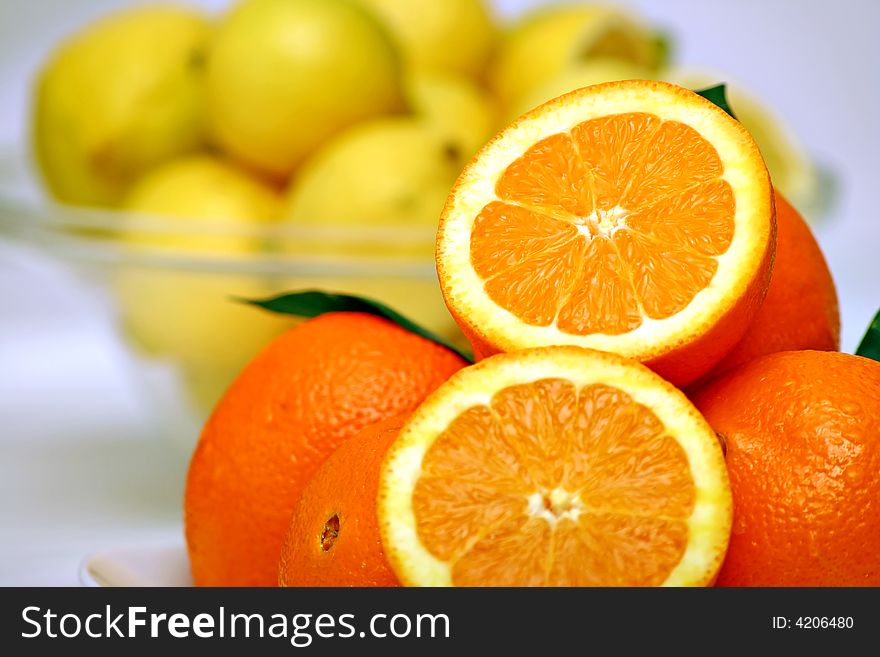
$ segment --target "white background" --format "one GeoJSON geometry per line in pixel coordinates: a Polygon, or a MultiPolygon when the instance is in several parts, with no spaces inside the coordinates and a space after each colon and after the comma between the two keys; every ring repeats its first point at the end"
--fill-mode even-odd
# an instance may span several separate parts
{"type": "MultiPolygon", "coordinates": [[[[108,309],[60,266],[0,241],[0,584],[75,584],[78,563],[90,550],[180,535],[180,497],[186,457],[155,433],[125,370],[124,350],[111,331],[108,309]]],[[[880,3],[870,0],[741,0],[737,2],[702,0],[631,0],[620,4],[632,6],[676,36],[678,62],[723,70],[746,83],[780,113],[818,159],[836,170],[841,187],[836,209],[816,228],[840,291],[843,320],[843,350],[852,351],[880,301],[880,216],[877,210],[880,175],[880,131],[877,124],[880,101],[880,3]]],[[[120,0],[0,0],[0,145],[17,142],[26,127],[29,76],[53,43],[67,32],[109,8],[131,3],[120,0]]],[[[537,2],[511,0],[496,3],[503,14],[513,13],[537,2]]],[[[208,0],[198,4],[216,9],[226,3],[208,0]]]]}

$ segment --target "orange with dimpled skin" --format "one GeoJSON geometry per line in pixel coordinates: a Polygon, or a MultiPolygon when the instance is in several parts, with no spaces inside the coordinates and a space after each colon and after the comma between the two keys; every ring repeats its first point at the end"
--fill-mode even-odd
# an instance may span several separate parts
{"type": "Polygon", "coordinates": [[[185,530],[193,578],[196,585],[221,586],[276,586],[282,542],[293,508],[312,475],[339,445],[368,425],[413,410],[422,399],[466,363],[450,350],[414,334],[385,319],[362,313],[328,313],[291,329],[269,344],[237,377],[214,410],[204,428],[190,465],[185,494],[185,530]]]}
{"type": "Polygon", "coordinates": [[[279,585],[286,586],[357,587],[388,587],[400,585],[385,558],[378,527],[376,501],[379,476],[384,455],[397,436],[406,417],[399,417],[370,426],[342,444],[311,478],[294,510],[282,549],[279,571],[279,585]]]}
{"type": "Polygon", "coordinates": [[[860,356],[820,351],[792,351],[766,355],[728,372],[695,394],[693,402],[728,445],[726,457],[733,497],[734,515],[730,545],[716,584],[726,586],[880,586],[880,363],[860,356]]]}

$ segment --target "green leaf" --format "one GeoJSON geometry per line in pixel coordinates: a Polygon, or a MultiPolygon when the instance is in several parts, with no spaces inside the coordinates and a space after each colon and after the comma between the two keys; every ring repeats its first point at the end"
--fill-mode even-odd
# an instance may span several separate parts
{"type": "Polygon", "coordinates": [[[726,83],[721,83],[716,85],[695,91],[694,92],[710,101],[719,107],[735,119],[737,118],[733,112],[728,102],[726,95],[726,83]]]}
{"type": "Polygon", "coordinates": [[[880,311],[878,311],[869,327],[856,352],[857,355],[875,360],[880,361],[880,311]]]}
{"type": "Polygon", "coordinates": [[[473,357],[457,348],[449,342],[378,301],[364,297],[342,294],[336,294],[315,290],[310,290],[283,294],[262,300],[239,298],[237,300],[280,314],[286,314],[312,318],[330,312],[360,312],[374,315],[390,320],[410,332],[432,341],[452,351],[468,362],[474,363],[473,357]]]}

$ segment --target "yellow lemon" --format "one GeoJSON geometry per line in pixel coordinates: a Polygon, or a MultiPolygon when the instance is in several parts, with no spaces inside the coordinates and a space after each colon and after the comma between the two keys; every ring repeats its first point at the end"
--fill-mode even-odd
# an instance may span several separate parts
{"type": "Polygon", "coordinates": [[[454,73],[476,76],[482,71],[493,45],[495,29],[489,8],[485,0],[357,0],[370,9],[385,23],[396,38],[412,69],[454,73]]]}
{"type": "Polygon", "coordinates": [[[464,159],[469,159],[488,141],[498,128],[498,112],[493,99],[469,78],[456,75],[428,73],[413,73],[407,83],[408,99],[413,113],[427,121],[460,150],[464,159]]]}
{"type": "Polygon", "coordinates": [[[60,200],[73,203],[104,206],[115,204],[134,180],[157,164],[200,147],[203,139],[203,70],[209,26],[204,17],[190,8],[166,6],[133,8],[104,18],[82,30],[60,45],[44,64],[36,79],[32,131],[36,160],[50,192],[60,200]]]}
{"type": "Polygon", "coordinates": [[[464,164],[464,158],[459,149],[426,121],[411,117],[391,117],[359,124],[327,143],[304,165],[288,191],[285,219],[295,225],[435,227],[449,190],[464,164]]]}
{"type": "Polygon", "coordinates": [[[527,14],[503,36],[488,68],[488,81],[505,106],[514,105],[540,85],[558,75],[572,64],[598,57],[620,59],[649,68],[657,67],[661,56],[654,33],[638,17],[620,9],[602,6],[574,4],[544,7],[527,14]]]}
{"type": "Polygon", "coordinates": [[[385,303],[432,330],[451,339],[462,337],[442,301],[433,264],[434,238],[437,222],[449,191],[463,164],[461,149],[421,118],[395,117],[366,122],[352,128],[327,144],[305,164],[288,191],[285,219],[292,229],[305,229],[304,237],[290,244],[284,251],[302,256],[321,254],[325,271],[301,274],[284,281],[287,289],[320,289],[371,297],[385,303]],[[318,229],[322,236],[312,243],[308,242],[308,231],[318,229]],[[358,263],[354,272],[350,273],[353,263],[358,263]]]}
{"type": "Polygon", "coordinates": [[[235,231],[234,226],[246,227],[253,224],[273,222],[280,216],[281,202],[279,193],[271,186],[233,164],[209,155],[193,155],[169,162],[155,169],[135,184],[123,200],[122,207],[132,213],[172,217],[178,221],[168,224],[173,229],[168,232],[135,233],[129,230],[127,239],[130,243],[196,252],[236,254],[245,253],[261,248],[261,241],[244,235],[248,231],[235,231]],[[199,231],[199,223],[207,230],[199,231]]]}
{"type": "Polygon", "coordinates": [[[366,10],[345,0],[245,0],[236,5],[220,23],[208,57],[207,87],[212,135],[222,148],[238,159],[269,174],[284,178],[323,141],[358,121],[402,108],[399,58],[389,35],[366,10]]]}
{"type": "Polygon", "coordinates": [[[242,366],[267,342],[293,323],[290,318],[273,315],[236,301],[232,297],[265,297],[277,291],[269,278],[253,274],[224,273],[222,265],[211,266],[216,260],[231,261],[249,256],[261,249],[262,241],[247,229],[277,220],[280,208],[280,196],[274,189],[232,165],[207,156],[185,158],[160,167],[136,184],[124,201],[124,207],[134,215],[164,215],[175,220],[167,233],[135,232],[136,222],[126,238],[133,256],[145,253],[170,259],[166,267],[151,260],[142,267],[136,257],[116,276],[115,289],[125,334],[142,351],[155,357],[168,359],[181,369],[192,395],[204,411],[209,409],[242,366]],[[206,266],[178,267],[173,260],[179,256],[196,265],[202,263],[206,266]]]}

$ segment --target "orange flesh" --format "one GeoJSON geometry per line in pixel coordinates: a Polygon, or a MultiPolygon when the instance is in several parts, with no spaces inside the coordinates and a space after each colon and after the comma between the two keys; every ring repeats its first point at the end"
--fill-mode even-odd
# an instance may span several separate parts
{"type": "Polygon", "coordinates": [[[582,122],[567,132],[544,138],[508,167],[496,184],[497,200],[485,206],[476,219],[471,236],[471,262],[491,299],[529,325],[548,326],[555,322],[560,331],[577,335],[626,333],[639,327],[645,318],[664,319],[682,310],[715,277],[718,256],[726,252],[733,238],[735,201],[730,185],[720,178],[724,168],[714,147],[689,126],[645,113],[624,113],[582,122]]]}
{"type": "Polygon", "coordinates": [[[455,585],[647,586],[661,584],[681,559],[688,542],[688,519],[695,504],[695,491],[686,454],[651,411],[617,389],[597,383],[578,389],[567,380],[549,379],[505,388],[494,396],[489,406],[475,406],[460,414],[434,442],[422,461],[422,473],[414,489],[413,503],[419,539],[432,554],[451,565],[455,585]]]}

